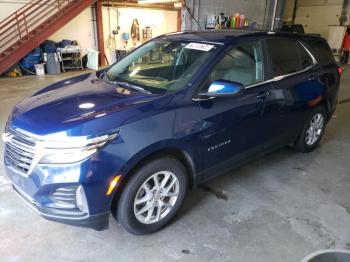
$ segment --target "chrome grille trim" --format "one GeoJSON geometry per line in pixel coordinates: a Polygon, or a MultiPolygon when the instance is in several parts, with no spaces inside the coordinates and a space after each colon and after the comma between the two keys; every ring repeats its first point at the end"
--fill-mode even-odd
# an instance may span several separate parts
{"type": "Polygon", "coordinates": [[[24,176],[28,176],[34,164],[35,155],[37,150],[36,151],[36,146],[37,142],[35,138],[30,136],[26,134],[21,133],[20,131],[9,128],[8,130],[8,139],[5,144],[5,162],[15,171],[20,174],[24,176]]]}
{"type": "Polygon", "coordinates": [[[6,145],[9,149],[10,150],[16,153],[17,154],[18,154],[23,158],[27,158],[25,159],[32,160],[34,157],[34,153],[29,152],[25,151],[22,149],[12,144],[8,144],[6,145]]]}
{"type": "Polygon", "coordinates": [[[11,128],[9,128],[9,132],[14,136],[13,138],[20,143],[25,144],[25,145],[30,147],[34,147],[36,143],[36,139],[35,138],[23,133],[19,131],[17,131],[11,128]]]}
{"type": "Polygon", "coordinates": [[[70,187],[58,188],[53,192],[51,193],[50,197],[54,202],[53,204],[52,202],[52,207],[64,209],[77,209],[78,207],[77,208],[76,196],[77,186],[72,186],[70,187]]]}

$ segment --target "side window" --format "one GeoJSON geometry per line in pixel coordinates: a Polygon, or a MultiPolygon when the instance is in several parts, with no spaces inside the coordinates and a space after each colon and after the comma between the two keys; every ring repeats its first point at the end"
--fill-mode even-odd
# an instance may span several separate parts
{"type": "Polygon", "coordinates": [[[309,54],[301,44],[298,44],[299,49],[299,53],[301,68],[304,69],[305,69],[313,65],[313,60],[309,54]]]}
{"type": "Polygon", "coordinates": [[[260,82],[264,80],[263,65],[261,41],[254,41],[240,44],[232,48],[220,62],[216,66],[211,73],[210,77],[211,82],[218,80],[223,80],[235,82],[240,83],[246,86],[260,82]]]}
{"type": "Polygon", "coordinates": [[[268,39],[267,44],[268,50],[271,58],[273,74],[273,77],[276,77],[300,71],[301,69],[299,58],[299,45],[297,41],[288,39],[268,39]]]}

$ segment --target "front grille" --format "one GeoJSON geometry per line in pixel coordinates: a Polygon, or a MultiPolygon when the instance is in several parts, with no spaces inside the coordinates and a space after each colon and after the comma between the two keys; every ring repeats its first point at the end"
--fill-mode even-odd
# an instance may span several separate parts
{"type": "Polygon", "coordinates": [[[28,175],[30,169],[35,155],[35,148],[36,142],[34,138],[13,129],[9,129],[8,132],[10,133],[11,137],[10,141],[5,144],[5,160],[10,166],[21,174],[28,175]]]}

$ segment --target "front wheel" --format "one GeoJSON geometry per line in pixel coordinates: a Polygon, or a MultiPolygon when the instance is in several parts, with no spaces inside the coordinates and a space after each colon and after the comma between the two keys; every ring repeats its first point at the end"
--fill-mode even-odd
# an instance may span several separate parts
{"type": "Polygon", "coordinates": [[[294,146],[296,150],[305,153],[313,151],[319,144],[322,138],[325,131],[326,123],[326,109],[322,106],[318,106],[313,110],[305,124],[305,125],[298,138],[294,146]]]}
{"type": "Polygon", "coordinates": [[[187,190],[188,182],[185,168],[179,160],[169,157],[152,160],[140,168],[135,172],[124,190],[118,203],[117,212],[116,216],[118,221],[128,232],[139,235],[152,233],[160,229],[168,223],[173,218],[183,202],[187,190]]]}

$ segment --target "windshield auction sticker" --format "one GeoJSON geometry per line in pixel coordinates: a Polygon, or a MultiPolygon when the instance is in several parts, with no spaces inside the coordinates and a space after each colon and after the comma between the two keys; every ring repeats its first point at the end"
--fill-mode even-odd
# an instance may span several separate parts
{"type": "Polygon", "coordinates": [[[197,50],[202,51],[203,51],[207,52],[214,48],[214,45],[205,44],[201,43],[190,43],[184,48],[189,49],[197,50]]]}

